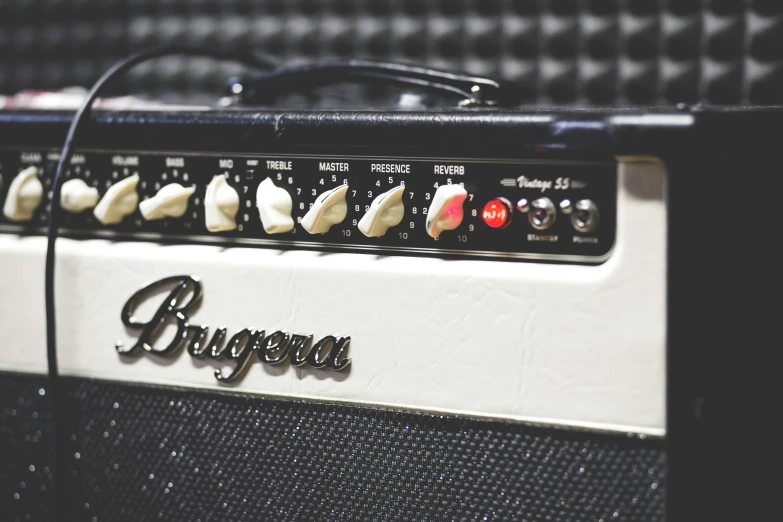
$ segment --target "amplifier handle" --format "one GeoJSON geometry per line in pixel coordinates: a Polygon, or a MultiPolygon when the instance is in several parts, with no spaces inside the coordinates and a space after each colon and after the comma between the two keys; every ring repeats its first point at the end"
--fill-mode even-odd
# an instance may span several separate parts
{"type": "Polygon", "coordinates": [[[347,82],[351,83],[372,82],[393,83],[419,87],[444,93],[456,94],[461,97],[460,106],[514,106],[520,102],[518,86],[510,81],[493,79],[398,63],[354,59],[313,63],[281,68],[230,78],[226,85],[226,105],[249,105],[270,104],[280,95],[333,84],[347,82]]]}

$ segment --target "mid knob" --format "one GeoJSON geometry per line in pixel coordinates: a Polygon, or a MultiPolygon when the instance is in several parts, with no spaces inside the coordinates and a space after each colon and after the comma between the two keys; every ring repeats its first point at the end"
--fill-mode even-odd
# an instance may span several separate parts
{"type": "Polygon", "coordinates": [[[230,231],[236,229],[236,215],[239,209],[239,196],[236,190],[227,183],[227,175],[216,175],[206,188],[205,199],[205,223],[206,227],[209,232],[215,232],[230,231]]]}
{"type": "Polygon", "coordinates": [[[314,204],[304,217],[301,223],[304,229],[311,234],[324,234],[334,225],[342,222],[345,218],[347,214],[347,203],[345,198],[348,188],[347,184],[325,192],[318,196],[314,204]]]}
{"type": "Polygon", "coordinates": [[[294,228],[294,222],[291,215],[293,205],[291,197],[287,190],[276,186],[271,178],[267,178],[259,184],[256,195],[256,204],[258,208],[261,221],[265,231],[270,234],[275,234],[288,232],[294,228]]]}
{"type": "Polygon", "coordinates": [[[176,218],[180,217],[187,211],[188,201],[191,196],[195,191],[195,186],[188,187],[184,187],[178,183],[172,183],[161,188],[155,196],[143,201],[139,204],[139,209],[145,220],[156,220],[168,217],[176,218]]]}
{"type": "Polygon", "coordinates": [[[89,208],[94,208],[99,199],[99,193],[97,189],[88,185],[83,179],[71,179],[63,184],[61,188],[60,203],[61,208],[72,213],[79,213],[89,208]]]}
{"type": "Polygon", "coordinates": [[[43,186],[38,176],[39,171],[37,167],[31,166],[19,172],[10,184],[8,190],[3,209],[4,216],[9,220],[19,222],[31,220],[43,197],[43,186]]]}
{"type": "Polygon", "coordinates": [[[115,224],[121,222],[124,217],[132,213],[136,210],[138,203],[138,195],[136,188],[140,179],[137,173],[111,185],[93,211],[94,216],[104,225],[115,224]]]}
{"type": "Polygon", "coordinates": [[[436,239],[440,236],[441,232],[455,229],[459,226],[464,217],[463,204],[467,196],[467,192],[461,185],[453,184],[439,186],[436,191],[426,219],[426,229],[428,234],[432,237],[436,239]]]}
{"type": "Polygon", "coordinates": [[[404,215],[404,205],[402,199],[405,188],[404,186],[398,186],[376,197],[371,204],[370,208],[358,223],[358,228],[365,236],[372,237],[380,237],[384,235],[388,229],[399,224],[402,220],[404,215]]]}

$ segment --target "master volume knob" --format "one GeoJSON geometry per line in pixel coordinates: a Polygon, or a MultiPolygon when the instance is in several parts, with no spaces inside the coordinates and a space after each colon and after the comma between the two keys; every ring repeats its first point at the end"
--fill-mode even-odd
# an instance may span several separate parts
{"type": "Polygon", "coordinates": [[[311,208],[303,218],[301,224],[306,231],[311,234],[324,234],[334,225],[342,222],[345,218],[347,214],[347,209],[346,194],[348,190],[348,185],[346,184],[325,192],[319,195],[311,208]]]}

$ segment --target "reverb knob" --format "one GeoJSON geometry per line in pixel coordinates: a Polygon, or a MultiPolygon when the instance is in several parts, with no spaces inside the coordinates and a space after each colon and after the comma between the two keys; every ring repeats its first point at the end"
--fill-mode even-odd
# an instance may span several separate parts
{"type": "Polygon", "coordinates": [[[268,177],[260,183],[256,193],[256,203],[264,230],[270,234],[275,234],[288,232],[294,228],[294,222],[291,215],[293,204],[291,196],[288,191],[275,185],[271,178],[268,177]]]}
{"type": "Polygon", "coordinates": [[[464,217],[463,204],[467,196],[467,192],[462,185],[455,184],[441,185],[436,191],[428,211],[426,222],[426,229],[428,234],[432,237],[437,239],[443,231],[453,230],[459,226],[464,217]]]}
{"type": "Polygon", "coordinates": [[[325,233],[334,225],[343,221],[347,214],[347,203],[345,197],[349,186],[346,184],[325,192],[318,196],[314,204],[304,217],[301,223],[304,229],[311,234],[321,234],[325,233]]]}
{"type": "Polygon", "coordinates": [[[204,204],[205,204],[205,224],[208,231],[213,232],[230,231],[236,229],[236,215],[239,209],[239,196],[236,190],[227,183],[227,175],[215,175],[206,188],[204,204]]]}
{"type": "Polygon", "coordinates": [[[9,185],[5,202],[3,208],[3,213],[6,218],[12,221],[22,222],[31,220],[43,197],[43,186],[38,176],[39,169],[34,166],[26,168],[19,172],[9,185]]]}
{"type": "Polygon", "coordinates": [[[72,213],[79,213],[89,208],[94,208],[99,199],[99,194],[97,189],[88,185],[84,180],[76,178],[67,181],[61,186],[60,203],[61,208],[72,213]]]}
{"type": "Polygon", "coordinates": [[[376,197],[371,204],[369,209],[359,222],[358,225],[359,230],[366,236],[371,237],[381,237],[387,232],[388,228],[394,227],[400,223],[404,215],[404,205],[402,199],[405,188],[404,186],[398,186],[376,197]]]}
{"type": "Polygon", "coordinates": [[[138,204],[138,195],[136,188],[140,179],[137,173],[110,186],[106,193],[96,206],[93,212],[94,216],[104,225],[115,224],[121,222],[124,217],[134,212],[138,204]]]}
{"type": "Polygon", "coordinates": [[[161,188],[154,197],[142,201],[139,205],[139,209],[145,220],[156,220],[168,217],[177,218],[182,216],[186,212],[188,204],[188,200],[195,191],[195,186],[185,187],[178,183],[171,183],[161,188]]]}

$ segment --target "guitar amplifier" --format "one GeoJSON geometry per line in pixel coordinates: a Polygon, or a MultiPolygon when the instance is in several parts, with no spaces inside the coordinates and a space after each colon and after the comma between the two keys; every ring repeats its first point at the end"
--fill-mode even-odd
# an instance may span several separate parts
{"type": "Polygon", "coordinates": [[[289,111],[98,112],[79,134],[59,201],[51,201],[52,176],[71,114],[39,111],[0,111],[0,420],[0,509],[4,520],[167,521],[266,520],[694,520],[748,511],[730,499],[744,480],[729,471],[743,462],[726,454],[728,412],[721,375],[735,360],[730,349],[750,342],[748,308],[728,306],[745,299],[738,258],[723,247],[749,235],[733,176],[744,172],[743,186],[753,186],[769,170],[783,119],[781,110],[578,111],[289,111]],[[57,376],[53,387],[47,362],[43,289],[47,214],[53,204],[62,208],[56,267],[57,376]]]}

